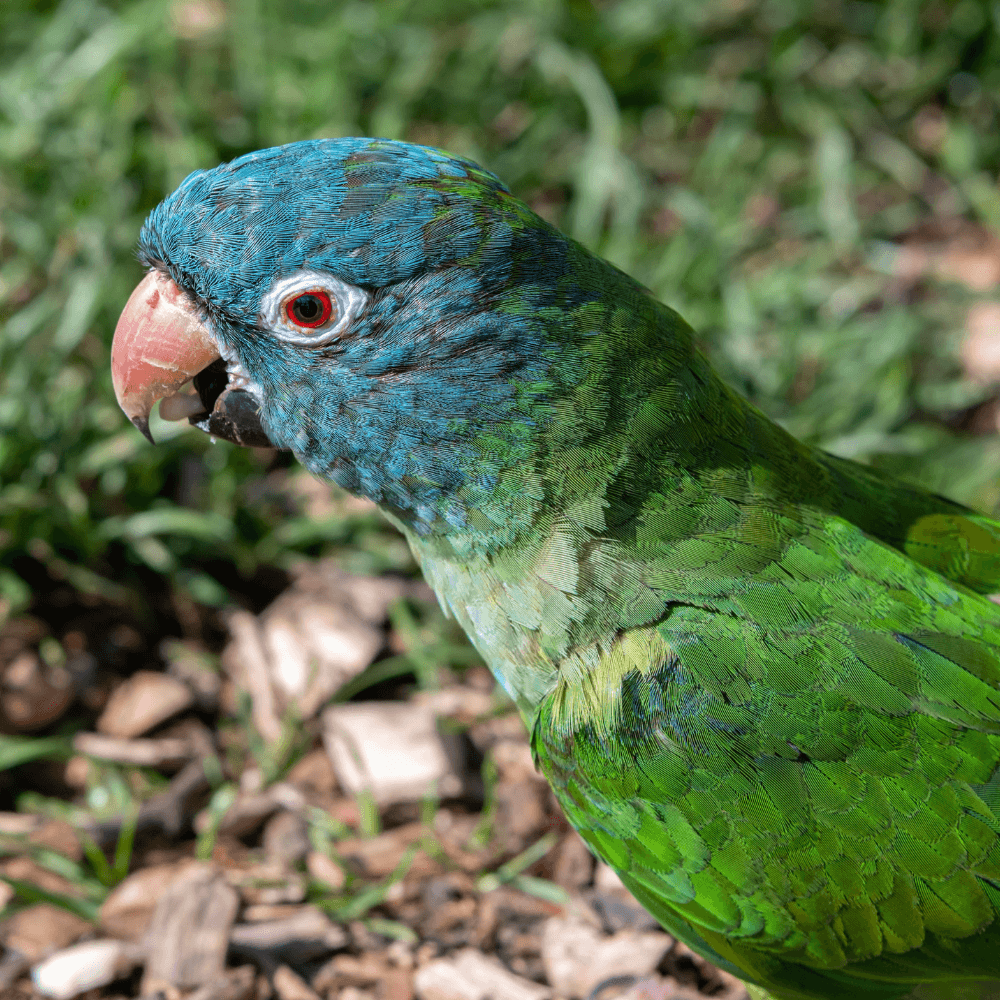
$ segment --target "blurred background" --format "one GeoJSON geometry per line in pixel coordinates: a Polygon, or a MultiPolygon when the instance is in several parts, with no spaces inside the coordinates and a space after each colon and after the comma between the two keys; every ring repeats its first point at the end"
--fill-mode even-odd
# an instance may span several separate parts
{"type": "Polygon", "coordinates": [[[975,0],[621,0],[617,2],[271,2],[267,0],[26,3],[10,0],[0,15],[0,589],[7,614],[25,608],[55,587],[177,618],[163,598],[214,606],[259,594],[263,576],[295,556],[349,546],[355,568],[410,570],[406,550],[378,523],[305,511],[313,490],[286,461],[220,444],[181,426],[160,427],[156,449],[135,434],[113,402],[107,356],[117,314],[141,273],[132,252],[142,219],[187,173],[262,147],[318,136],[370,134],[435,145],[486,164],[543,216],[632,274],[688,319],[725,377],[792,432],[839,454],[885,465],[986,510],[997,504],[1000,463],[992,417],[978,410],[992,391],[967,376],[986,350],[961,352],[976,323],[996,326],[991,310],[974,310],[1000,283],[998,168],[1000,164],[1000,8],[975,0]]]}
{"type": "MultiPolygon", "coordinates": [[[[369,506],[315,484],[286,456],[216,444],[187,426],[158,424],[156,448],[147,444],[118,411],[110,385],[109,346],[118,313],[141,273],[132,251],[142,219],[187,173],[262,147],[318,136],[380,135],[437,146],[481,162],[543,216],[644,283],[689,321],[723,377],[796,435],[836,453],[882,466],[986,511],[1000,506],[997,382],[1000,378],[1000,5],[974,0],[383,0],[179,0],[5,2],[0,11],[0,617],[1,808],[89,823],[126,813],[165,788],[170,767],[81,752],[80,733],[146,733],[100,721],[123,682],[144,671],[182,679],[192,699],[152,724],[186,711],[212,729],[222,764],[209,783],[216,820],[231,808],[249,759],[266,787],[319,745],[319,723],[286,725],[300,693],[268,708],[218,657],[243,634],[266,635],[265,607],[307,593],[315,566],[393,582],[382,602],[373,649],[311,698],[316,704],[403,699],[449,687],[488,691],[475,657],[420,591],[407,547],[369,506]]],[[[129,867],[129,846],[112,872],[89,848],[75,862],[95,907],[129,867]]],[[[358,796],[354,828],[373,833],[396,821],[358,796]]],[[[199,856],[211,857],[219,822],[202,820],[199,856]]],[[[26,881],[7,876],[14,910],[32,900],[26,881]]],[[[355,592],[338,577],[326,593],[355,592]]],[[[514,857],[530,838],[495,856],[514,857]]]]}

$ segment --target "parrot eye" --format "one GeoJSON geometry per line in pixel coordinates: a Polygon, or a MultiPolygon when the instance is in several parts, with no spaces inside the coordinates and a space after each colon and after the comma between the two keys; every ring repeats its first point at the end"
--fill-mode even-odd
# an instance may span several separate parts
{"type": "Polygon", "coordinates": [[[317,328],[328,322],[333,312],[333,306],[329,296],[325,291],[317,290],[302,293],[295,296],[288,301],[286,307],[286,313],[289,320],[296,325],[308,328],[317,328]]]}
{"type": "Polygon", "coordinates": [[[261,301],[259,321],[263,327],[285,342],[309,348],[322,347],[347,335],[351,325],[368,300],[368,293],[359,287],[350,285],[327,273],[311,270],[303,270],[280,279],[264,295],[261,301]]]}

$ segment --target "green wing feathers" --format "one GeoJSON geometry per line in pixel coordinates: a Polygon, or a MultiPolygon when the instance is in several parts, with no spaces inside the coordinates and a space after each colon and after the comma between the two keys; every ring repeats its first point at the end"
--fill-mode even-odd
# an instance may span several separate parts
{"type": "Polygon", "coordinates": [[[1000,591],[1000,525],[959,505],[801,444],[725,387],[695,351],[682,321],[665,313],[657,330],[624,331],[615,368],[593,369],[584,391],[615,406],[578,400],[566,412],[594,415],[592,422],[562,423],[534,467],[519,470],[519,534],[496,549],[475,551],[447,538],[410,538],[427,578],[515,698],[532,730],[534,753],[574,825],[667,929],[712,960],[781,998],[903,997],[921,985],[1000,980],[1000,611],[985,595],[1000,591]],[[618,383],[639,403],[626,407],[618,383]]]}
{"type": "Polygon", "coordinates": [[[1000,523],[941,497],[932,496],[851,462],[820,454],[815,457],[836,485],[838,513],[873,536],[901,550],[913,560],[979,593],[988,594],[1000,592],[1000,523]]]}
{"type": "MultiPolygon", "coordinates": [[[[838,518],[799,519],[783,553],[706,606],[677,603],[654,628],[662,644],[656,667],[624,677],[614,724],[567,725],[558,695],[544,703],[535,723],[535,751],[572,821],[594,850],[619,870],[634,892],[674,933],[781,995],[828,996],[834,983],[875,996],[901,996],[923,979],[981,979],[997,975],[1000,940],[996,919],[1000,896],[1000,792],[994,779],[1000,754],[1000,609],[838,518]]],[[[680,560],[696,591],[714,590],[718,573],[707,560],[697,568],[683,551],[680,560]]],[[[720,562],[731,563],[735,549],[719,542],[720,562]]],[[[676,569],[667,562],[655,575],[670,582],[676,569]]]]}

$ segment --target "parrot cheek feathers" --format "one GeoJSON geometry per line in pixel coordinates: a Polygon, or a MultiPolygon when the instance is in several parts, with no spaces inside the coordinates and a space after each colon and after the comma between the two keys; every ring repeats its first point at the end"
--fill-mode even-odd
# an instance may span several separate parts
{"type": "Polygon", "coordinates": [[[229,384],[228,373],[217,343],[199,315],[198,309],[172,279],[158,271],[152,271],[136,286],[118,321],[112,347],[112,378],[118,402],[131,421],[152,442],[148,419],[154,405],[162,399],[160,416],[171,421],[188,418],[189,422],[210,434],[242,445],[263,446],[270,444],[260,422],[258,401],[248,389],[229,384]],[[192,380],[194,392],[181,392],[182,387],[192,380]]]}

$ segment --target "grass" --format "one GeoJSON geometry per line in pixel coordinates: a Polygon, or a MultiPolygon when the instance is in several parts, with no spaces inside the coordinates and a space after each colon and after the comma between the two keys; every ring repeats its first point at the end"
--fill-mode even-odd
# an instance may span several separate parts
{"type": "Polygon", "coordinates": [[[259,147],[317,135],[378,134],[439,145],[485,162],[543,214],[642,280],[689,319],[726,376],[798,435],[863,459],[884,460],[972,502],[994,506],[999,455],[990,439],[956,444],[947,419],[984,395],[962,381],[953,353],[969,293],[940,283],[903,293],[887,266],[894,243],[924,225],[959,218],[996,226],[1000,71],[996,10],[978,2],[806,2],[802,0],[623,0],[617,3],[436,1],[332,4],[243,0],[15,2],[0,13],[0,532],[0,590],[9,611],[23,608],[53,580],[112,601],[142,601],[162,581],[202,604],[220,604],[252,585],[255,569],[299,553],[346,547],[369,569],[413,568],[381,526],[312,522],[266,483],[266,459],[174,426],[161,428],[155,450],[133,432],[113,403],[107,360],[116,315],[140,272],[131,250],[144,214],[190,171],[259,147]]]}
{"type": "MultiPolygon", "coordinates": [[[[58,642],[69,625],[67,608],[127,607],[152,637],[182,634],[183,609],[260,603],[276,574],[300,556],[334,553],[354,572],[416,571],[404,544],[381,519],[334,500],[325,514],[310,513],[288,459],[219,444],[177,425],[155,425],[158,447],[149,447],[114,405],[107,357],[116,317],[141,272],[132,251],[142,218],[185,174],[260,147],[316,136],[370,134],[427,143],[472,157],[495,171],[537,211],[641,280],[689,320],[724,376],[793,433],[844,455],[875,462],[988,511],[1000,506],[1000,448],[995,435],[963,432],[967,414],[992,394],[964,377],[958,357],[967,310],[983,294],[932,272],[901,278],[900,247],[965,231],[994,236],[1000,224],[1000,7],[971,0],[539,0],[316,3],[312,0],[64,0],[58,3],[11,0],[0,11],[0,620],[27,610],[46,620],[58,642]]],[[[407,653],[377,664],[344,697],[405,671],[432,688],[441,657],[461,668],[468,655],[438,618],[417,623],[402,606],[393,612],[407,653]]],[[[0,741],[0,768],[66,751],[60,735],[0,741]]],[[[96,887],[114,881],[125,861],[119,855],[85,874],[96,887]]],[[[233,788],[220,783],[212,803],[220,817],[233,788]]],[[[531,878],[508,866],[484,878],[505,881],[531,878]]],[[[210,853],[216,825],[204,831],[198,853],[210,853]]],[[[288,761],[266,759],[276,775],[288,761]]]]}

